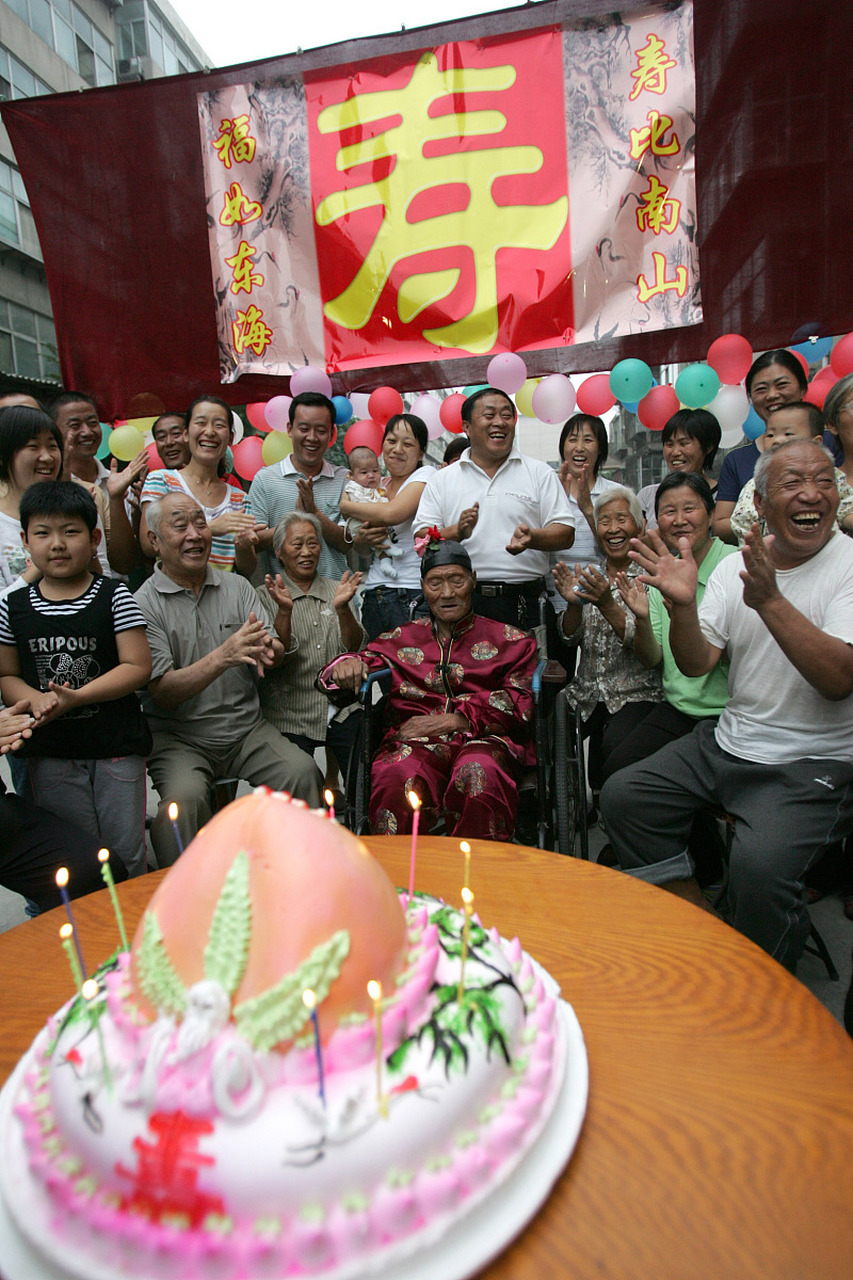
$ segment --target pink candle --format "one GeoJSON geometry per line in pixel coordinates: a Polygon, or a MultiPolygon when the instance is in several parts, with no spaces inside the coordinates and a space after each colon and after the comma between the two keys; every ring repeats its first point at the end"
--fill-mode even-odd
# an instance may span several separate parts
{"type": "Polygon", "coordinates": [[[324,792],[324,798],[328,807],[328,816],[331,821],[335,821],[334,796],[332,790],[327,788],[324,792]]]}
{"type": "Polygon", "coordinates": [[[407,793],[407,799],[413,810],[412,840],[411,849],[408,894],[409,900],[413,900],[418,829],[419,829],[419,817],[421,801],[413,789],[409,789],[407,793]]]}

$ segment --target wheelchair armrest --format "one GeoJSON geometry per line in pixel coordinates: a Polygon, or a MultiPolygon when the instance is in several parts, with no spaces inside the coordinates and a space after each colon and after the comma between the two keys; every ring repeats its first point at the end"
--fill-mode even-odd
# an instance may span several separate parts
{"type": "Polygon", "coordinates": [[[368,674],[359,689],[358,698],[359,704],[363,706],[369,705],[372,698],[373,687],[378,683],[385,682],[383,692],[387,693],[390,687],[391,669],[386,667],[377,670],[368,674]]]}

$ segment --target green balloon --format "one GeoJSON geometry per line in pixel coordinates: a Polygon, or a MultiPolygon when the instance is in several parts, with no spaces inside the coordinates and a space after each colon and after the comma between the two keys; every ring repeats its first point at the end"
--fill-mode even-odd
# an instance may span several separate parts
{"type": "Polygon", "coordinates": [[[720,380],[718,374],[708,364],[696,363],[688,366],[680,372],[675,384],[675,391],[679,399],[686,407],[695,409],[708,405],[720,390],[720,380]]]}

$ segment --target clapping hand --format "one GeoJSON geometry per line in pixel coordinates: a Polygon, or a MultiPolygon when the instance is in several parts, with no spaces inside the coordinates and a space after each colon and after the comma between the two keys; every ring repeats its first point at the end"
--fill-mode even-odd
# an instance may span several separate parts
{"type": "Polygon", "coordinates": [[[629,578],[625,572],[619,572],[616,576],[616,584],[623,601],[636,618],[649,618],[649,602],[647,588],[635,578],[629,578]]]}
{"type": "Polygon", "coordinates": [[[284,582],[280,574],[273,576],[266,574],[264,580],[265,586],[280,612],[290,614],[293,607],[293,599],[288,587],[284,582]]]}
{"type": "Polygon", "coordinates": [[[774,535],[770,534],[762,537],[760,525],[754,522],[746,536],[743,551],[744,570],[740,572],[740,577],[744,584],[743,597],[744,602],[749,608],[757,609],[766,604],[778,594],[775,570],[769,553],[774,541],[774,535]]]}
{"type": "Polygon", "coordinates": [[[577,594],[576,590],[580,580],[579,575],[579,566],[570,569],[563,561],[559,561],[554,567],[553,574],[555,585],[560,595],[571,605],[582,606],[584,602],[583,598],[577,594]]]}
{"type": "Polygon", "coordinates": [[[336,587],[333,603],[334,610],[339,611],[348,607],[363,579],[363,573],[345,571],[336,587]]]}
{"type": "Polygon", "coordinates": [[[689,605],[695,601],[698,581],[698,569],[691,550],[689,539],[683,537],[678,540],[679,556],[675,556],[667,547],[657,530],[649,530],[643,540],[632,538],[629,556],[643,571],[639,576],[639,581],[647,585],[655,586],[665,598],[675,605],[689,605]]]}

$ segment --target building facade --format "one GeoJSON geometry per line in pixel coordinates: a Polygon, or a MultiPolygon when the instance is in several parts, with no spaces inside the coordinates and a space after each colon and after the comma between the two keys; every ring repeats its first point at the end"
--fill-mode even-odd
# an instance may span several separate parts
{"type": "MultiPolygon", "coordinates": [[[[0,101],[77,90],[200,70],[211,62],[166,0],[40,0],[0,0],[0,101]]],[[[22,389],[45,401],[61,386],[55,332],[41,252],[26,190],[5,128],[0,123],[0,392],[22,389]]]]}

